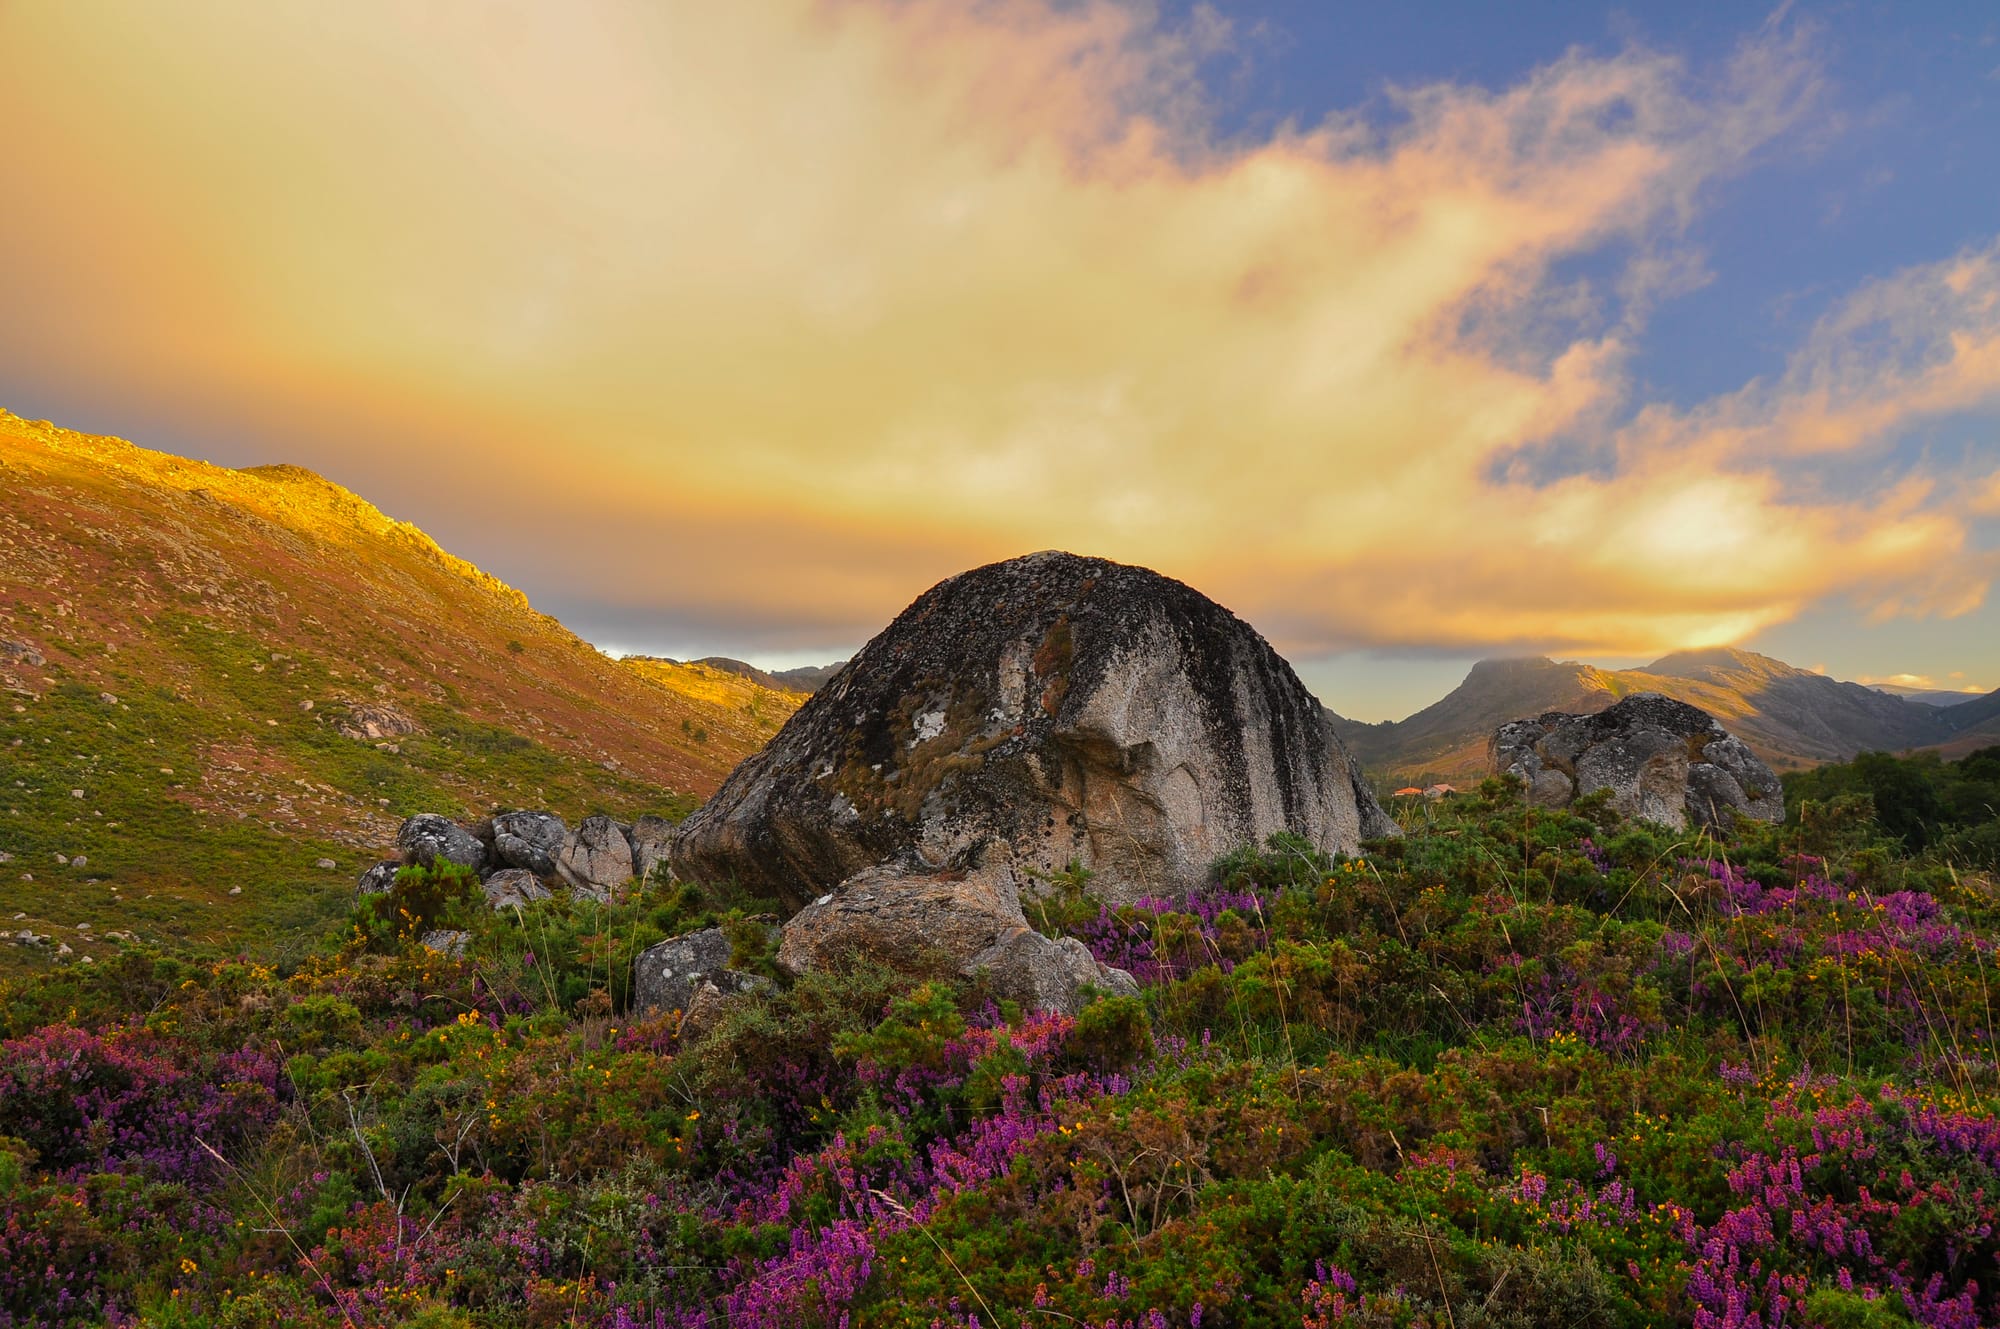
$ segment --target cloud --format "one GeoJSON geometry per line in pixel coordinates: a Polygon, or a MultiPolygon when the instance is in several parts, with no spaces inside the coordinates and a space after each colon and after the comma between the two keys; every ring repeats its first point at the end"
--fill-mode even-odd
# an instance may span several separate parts
{"type": "Polygon", "coordinates": [[[856,641],[932,580],[978,560],[1057,545],[1155,565],[1217,595],[1297,654],[1385,644],[1629,654],[1734,641],[1837,595],[1884,614],[1961,612],[1979,601],[1993,566],[1969,532],[1981,501],[1929,471],[1849,493],[1811,481],[1806,458],[1864,455],[1910,421],[1985,407],[2000,379],[1993,248],[1880,281],[1827,317],[1780,378],[1686,410],[1632,400],[1631,364],[1649,310],[1706,278],[1683,233],[1711,190],[1797,126],[1821,95],[1809,38],[1769,27],[1713,72],[1646,50],[1565,54],[1506,89],[1443,84],[1392,90],[1381,107],[1248,140],[1218,134],[1197,70],[1233,38],[1212,13],[1180,26],[1144,7],[1104,2],[348,5],[208,0],[178,7],[10,6],[0,32],[19,72],[0,85],[0,121],[39,128],[0,139],[0,167],[25,204],[0,211],[0,292],[36,314],[0,330],[0,353],[52,382],[109,384],[141,414],[279,437],[504,576],[617,616],[735,624],[748,641],[856,641]],[[1611,275],[1576,280],[1578,258],[1611,275]]]}

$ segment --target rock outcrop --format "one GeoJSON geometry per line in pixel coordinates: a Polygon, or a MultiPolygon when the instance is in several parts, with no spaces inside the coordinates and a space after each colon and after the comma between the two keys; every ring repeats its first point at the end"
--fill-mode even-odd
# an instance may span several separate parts
{"type": "Polygon", "coordinates": [[[631,845],[634,877],[645,882],[665,881],[669,872],[669,848],[675,824],[660,816],[646,815],[638,818],[629,828],[628,839],[631,845]]]}
{"type": "Polygon", "coordinates": [[[605,901],[634,876],[632,848],[623,827],[609,816],[599,814],[585,818],[569,837],[556,865],[558,874],[577,894],[605,901]]]}
{"type": "Polygon", "coordinates": [[[423,813],[407,819],[399,830],[396,843],[401,856],[378,863],[361,874],[357,893],[364,895],[390,890],[397,871],[408,864],[430,866],[441,860],[472,868],[482,879],[487,900],[495,908],[519,907],[551,896],[551,887],[566,886],[579,897],[608,902],[636,876],[642,863],[664,878],[664,846],[672,825],[659,817],[643,817],[635,829],[604,815],[587,816],[572,832],[558,815],[544,811],[503,812],[466,828],[439,814],[423,813]]]}
{"type": "Polygon", "coordinates": [[[550,898],[551,892],[535,873],[522,868],[506,868],[490,874],[482,884],[483,895],[489,906],[496,911],[511,908],[523,908],[529,904],[550,898]]]}
{"type": "Polygon", "coordinates": [[[1262,637],[1228,611],[1180,583],[1140,568],[1048,551],[984,567],[945,581],[924,594],[795,714],[766,748],[743,763],[673,837],[673,869],[684,878],[735,881],[796,911],[858,873],[892,862],[932,869],[978,859],[1031,876],[1079,863],[1095,872],[1094,890],[1116,901],[1192,888],[1219,854],[1288,830],[1327,850],[1353,850],[1362,837],[1395,833],[1317,702],[1262,637]]]}
{"type": "Polygon", "coordinates": [[[458,865],[480,871],[486,867],[486,846],[469,831],[439,814],[420,813],[407,819],[399,830],[396,843],[410,862],[429,867],[441,858],[458,865]]]}
{"type": "Polygon", "coordinates": [[[414,719],[395,706],[379,702],[359,702],[348,705],[344,713],[336,716],[330,721],[332,728],[343,736],[360,741],[372,741],[397,738],[417,732],[418,726],[414,719]]]}
{"type": "Polygon", "coordinates": [[[1130,994],[1138,988],[1129,972],[1099,963],[1076,938],[1052,939],[1027,927],[1013,870],[1005,866],[933,871],[894,865],[865,870],[809,904],[785,924],[778,963],[794,975],[859,960],[906,966],[927,952],[943,956],[968,976],[985,970],[997,995],[1032,1008],[1075,1013],[1087,987],[1130,994]]]}
{"type": "Polygon", "coordinates": [[[538,811],[516,811],[496,815],[491,821],[493,852],[497,862],[505,867],[524,870],[542,878],[554,877],[569,840],[569,829],[561,818],[551,813],[538,811]]]}
{"type": "Polygon", "coordinates": [[[1694,826],[1722,829],[1734,818],[1782,822],[1785,809],[1780,781],[1768,766],[1706,711],[1658,694],[1635,694],[1594,715],[1552,712],[1501,726],[1490,743],[1494,771],[1522,778],[1534,803],[1561,807],[1600,789],[1611,790],[1611,806],[1621,814],[1678,829],[1694,826]]]}

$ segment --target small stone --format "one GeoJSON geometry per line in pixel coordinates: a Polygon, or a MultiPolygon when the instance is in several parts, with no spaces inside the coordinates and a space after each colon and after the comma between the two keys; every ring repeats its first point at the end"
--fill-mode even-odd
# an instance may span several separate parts
{"type": "Polygon", "coordinates": [[[119,704],[119,698],[114,694],[107,692],[101,692],[99,695],[100,702],[109,705],[115,705],[119,704]]]}
{"type": "Polygon", "coordinates": [[[173,767],[159,767],[159,773],[165,775],[172,775],[175,773],[173,767]]]}
{"type": "Polygon", "coordinates": [[[273,727],[277,727],[279,722],[274,719],[270,719],[266,721],[268,726],[273,727]]]}
{"type": "Polygon", "coordinates": [[[314,706],[314,702],[310,699],[305,699],[300,701],[298,708],[301,712],[309,712],[313,710],[314,706]]]}
{"type": "Polygon", "coordinates": [[[69,866],[73,869],[80,870],[88,866],[88,861],[87,856],[77,855],[70,860],[69,866]]]}
{"type": "Polygon", "coordinates": [[[72,948],[66,943],[59,943],[56,949],[55,954],[59,957],[64,957],[73,953],[72,948]]]}
{"type": "Polygon", "coordinates": [[[318,870],[327,871],[337,870],[337,863],[333,859],[321,857],[315,861],[315,866],[318,870]]]}
{"type": "Polygon", "coordinates": [[[66,866],[70,863],[68,857],[60,853],[53,854],[56,864],[66,866]]]}
{"type": "Polygon", "coordinates": [[[240,885],[231,887],[228,893],[231,896],[238,896],[242,894],[242,888],[240,885]]]}
{"type": "Polygon", "coordinates": [[[453,959],[462,958],[465,954],[471,938],[470,932],[451,929],[434,929],[423,934],[419,939],[420,944],[428,949],[453,959]]]}
{"type": "Polygon", "coordinates": [[[71,789],[70,796],[74,799],[82,800],[85,796],[85,791],[81,789],[71,789]]]}

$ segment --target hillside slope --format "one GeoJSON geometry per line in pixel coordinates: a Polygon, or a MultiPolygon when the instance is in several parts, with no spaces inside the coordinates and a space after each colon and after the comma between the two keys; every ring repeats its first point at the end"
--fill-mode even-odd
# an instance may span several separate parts
{"type": "Polygon", "coordinates": [[[1498,724],[1552,710],[1593,713],[1634,692],[1658,692],[1703,708],[1736,733],[1777,770],[1794,769],[1847,758],[1862,750],[1900,751],[1946,743],[1987,715],[1979,700],[1945,708],[1926,705],[1800,669],[1759,654],[1737,650],[1675,653],[1638,669],[1614,670],[1537,658],[1479,661],[1451,694],[1404,720],[1373,725],[1337,719],[1341,734],[1371,772],[1393,780],[1427,776],[1464,781],[1487,773],[1487,741],[1498,724]]]}
{"type": "MultiPolygon", "coordinates": [[[[688,807],[781,724],[787,704],[717,692],[703,670],[633,668],[607,658],[506,586],[345,490],[295,466],[232,470],[0,415],[0,843],[0,920],[83,949],[76,923],[187,943],[234,944],[338,917],[350,898],[354,872],[391,840],[402,816],[420,810],[475,816],[498,806],[546,806],[573,817],[600,807],[626,815],[688,807]]],[[[20,963],[23,947],[0,947],[0,969],[20,963]]]]}

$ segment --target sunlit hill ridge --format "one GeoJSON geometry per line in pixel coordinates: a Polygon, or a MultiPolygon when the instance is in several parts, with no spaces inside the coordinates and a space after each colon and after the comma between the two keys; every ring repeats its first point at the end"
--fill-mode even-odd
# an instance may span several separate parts
{"type": "Polygon", "coordinates": [[[199,944],[329,920],[345,911],[355,870],[391,841],[401,818],[419,810],[474,816],[502,806],[546,806],[573,817],[599,809],[627,816],[688,807],[776,729],[802,698],[704,668],[613,661],[531,606],[520,592],[439,548],[426,534],[311,472],[291,465],[232,470],[0,414],[0,785],[0,846],[16,928],[96,920],[143,937],[199,944]]]}

